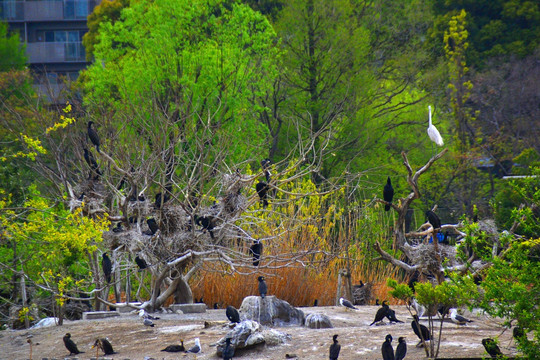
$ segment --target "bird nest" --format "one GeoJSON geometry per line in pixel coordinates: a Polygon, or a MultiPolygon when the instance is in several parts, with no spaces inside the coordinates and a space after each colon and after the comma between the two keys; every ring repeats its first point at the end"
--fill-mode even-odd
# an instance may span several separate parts
{"type": "Polygon", "coordinates": [[[422,268],[438,268],[440,265],[436,255],[439,256],[441,261],[446,263],[450,266],[454,266],[460,263],[457,257],[457,252],[455,247],[442,244],[438,244],[438,254],[436,252],[433,244],[419,244],[415,246],[406,246],[407,255],[412,263],[418,265],[422,268]]]}
{"type": "Polygon", "coordinates": [[[366,284],[360,285],[353,285],[353,301],[354,305],[367,305],[371,298],[372,286],[371,282],[366,284]]]}

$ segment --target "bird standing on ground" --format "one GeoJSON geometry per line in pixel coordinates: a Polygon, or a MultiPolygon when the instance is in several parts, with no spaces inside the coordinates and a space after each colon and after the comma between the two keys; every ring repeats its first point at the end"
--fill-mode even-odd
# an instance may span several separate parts
{"type": "Polygon", "coordinates": [[[417,347],[422,344],[422,340],[427,341],[431,340],[431,335],[428,328],[425,326],[419,323],[419,320],[417,315],[413,315],[413,321],[411,322],[411,326],[414,332],[418,337],[420,341],[417,345],[417,347]]]}
{"type": "Polygon", "coordinates": [[[453,322],[459,325],[464,325],[469,322],[473,322],[473,321],[462,316],[457,313],[457,309],[456,308],[452,308],[448,311],[450,311],[450,318],[452,321],[453,322]]]}
{"type": "Polygon", "coordinates": [[[159,317],[155,317],[148,314],[144,309],[140,309],[138,313],[140,318],[145,319],[153,320],[157,320],[161,319],[159,317]]]}
{"type": "Polygon", "coordinates": [[[92,126],[94,123],[91,121],[89,121],[87,125],[87,132],[89,137],[91,141],[95,146],[98,153],[100,153],[100,149],[99,148],[100,144],[100,140],[98,135],[96,131],[94,130],[92,126]]]}
{"type": "Polygon", "coordinates": [[[258,288],[260,296],[264,299],[267,293],[267,284],[266,284],[264,276],[260,276],[256,279],[258,279],[258,288]]]}
{"type": "Polygon", "coordinates": [[[395,352],[395,360],[403,360],[405,357],[407,352],[407,348],[405,338],[403,337],[399,337],[398,340],[398,345],[395,352]]]}
{"type": "Polygon", "coordinates": [[[493,358],[497,358],[501,357],[501,359],[503,355],[500,349],[496,343],[494,339],[490,338],[484,338],[486,339],[482,339],[482,344],[484,347],[487,353],[493,358]]]}
{"type": "Polygon", "coordinates": [[[428,106],[429,114],[429,123],[427,131],[429,137],[435,144],[439,146],[443,146],[444,144],[443,140],[439,132],[436,127],[432,124],[431,111],[431,106],[428,106]]]}
{"type": "Polygon", "coordinates": [[[182,339],[180,339],[181,344],[174,345],[170,345],[160,351],[164,352],[185,352],[185,348],[182,339]]]}
{"type": "Polygon", "coordinates": [[[385,204],[385,211],[389,211],[390,209],[394,194],[394,190],[391,183],[390,176],[389,178],[388,176],[386,185],[384,186],[383,193],[383,199],[389,204],[385,204]]]}
{"type": "Polygon", "coordinates": [[[102,264],[102,269],[104,273],[107,284],[110,284],[111,280],[112,268],[112,263],[106,252],[102,254],[102,259],[101,266],[102,264]]]}
{"type": "Polygon", "coordinates": [[[254,241],[250,248],[250,252],[253,257],[253,266],[259,266],[260,261],[260,257],[262,253],[263,246],[260,240],[254,240],[254,241]]]}
{"type": "Polygon", "coordinates": [[[238,310],[234,307],[230,305],[226,307],[226,315],[230,322],[231,321],[233,323],[239,323],[240,321],[240,316],[238,310]]]}
{"type": "Polygon", "coordinates": [[[231,338],[228,337],[224,340],[226,341],[225,346],[222,352],[222,359],[225,360],[230,360],[233,358],[235,350],[234,346],[231,345],[231,338]]]}
{"type": "Polygon", "coordinates": [[[403,321],[401,321],[396,318],[395,311],[392,309],[388,307],[387,311],[386,316],[390,322],[403,323],[403,321]]]}
{"type": "Polygon", "coordinates": [[[393,337],[390,334],[386,335],[385,340],[382,345],[381,349],[383,360],[394,360],[394,352],[393,348],[391,344],[393,337]]]}
{"type": "Polygon", "coordinates": [[[154,327],[155,325],[152,320],[151,320],[147,318],[143,318],[143,325],[151,327],[154,327]]]}
{"type": "Polygon", "coordinates": [[[357,310],[357,309],[351,302],[344,298],[342,296],[339,301],[340,305],[344,306],[344,307],[352,309],[357,310]]]}
{"type": "Polygon", "coordinates": [[[389,307],[386,300],[385,299],[382,303],[382,307],[378,309],[374,320],[370,325],[370,326],[383,320],[387,315],[387,314],[389,307]]]}
{"type": "Polygon", "coordinates": [[[338,359],[341,348],[341,346],[337,340],[338,334],[334,334],[336,335],[333,335],[333,345],[332,343],[329,349],[329,359],[332,360],[336,360],[338,359]]]}
{"type": "Polygon", "coordinates": [[[104,352],[105,355],[109,355],[116,354],[110,342],[105,338],[97,338],[92,348],[96,347],[100,349],[104,352]]]}
{"type": "Polygon", "coordinates": [[[138,267],[139,267],[139,271],[146,269],[148,266],[145,260],[137,255],[135,259],[135,261],[138,267]]]}
{"type": "Polygon", "coordinates": [[[201,350],[201,346],[199,338],[195,338],[195,345],[186,352],[193,353],[199,353],[201,350]]]}
{"type": "Polygon", "coordinates": [[[76,354],[85,353],[80,351],[79,351],[76,345],[72,339],[71,340],[71,335],[70,333],[66,333],[63,338],[63,343],[64,341],[65,346],[70,353],[69,356],[71,356],[72,354],[76,354]]]}

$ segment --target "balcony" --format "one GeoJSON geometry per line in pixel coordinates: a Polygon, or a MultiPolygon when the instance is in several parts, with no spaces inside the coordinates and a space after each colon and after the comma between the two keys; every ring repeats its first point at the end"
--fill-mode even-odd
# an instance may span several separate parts
{"type": "Polygon", "coordinates": [[[28,43],[26,50],[29,61],[29,63],[47,63],[70,62],[86,62],[84,47],[81,42],[36,42],[32,43],[28,43]]]}
{"type": "Polygon", "coordinates": [[[41,1],[9,0],[4,1],[0,0],[0,20],[11,21],[50,21],[73,20],[86,20],[88,15],[92,12],[94,8],[100,1],[98,0],[47,0],[41,1]]]}

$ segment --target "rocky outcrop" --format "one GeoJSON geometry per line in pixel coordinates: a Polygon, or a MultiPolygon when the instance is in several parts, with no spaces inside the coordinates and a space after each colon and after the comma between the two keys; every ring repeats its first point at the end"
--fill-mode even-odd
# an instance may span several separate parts
{"type": "Polygon", "coordinates": [[[263,328],[258,322],[250,320],[244,320],[239,323],[221,339],[216,344],[217,354],[220,358],[224,349],[227,337],[231,339],[231,344],[235,349],[235,351],[239,349],[249,349],[261,344],[276,345],[284,343],[291,336],[272,329],[267,330],[263,330],[263,328]]]}
{"type": "Polygon", "coordinates": [[[305,326],[312,329],[330,328],[334,328],[331,322],[329,317],[323,314],[319,314],[311,313],[306,316],[305,321],[305,326]]]}
{"type": "Polygon", "coordinates": [[[266,296],[264,299],[258,296],[249,296],[244,299],[239,310],[242,319],[252,320],[264,325],[274,326],[303,325],[305,318],[304,313],[300,310],[292,306],[288,302],[279,299],[274,296],[266,296]]]}

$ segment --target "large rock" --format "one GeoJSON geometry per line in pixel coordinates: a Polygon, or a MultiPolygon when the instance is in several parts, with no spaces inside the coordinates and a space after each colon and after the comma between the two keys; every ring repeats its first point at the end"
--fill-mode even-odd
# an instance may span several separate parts
{"type": "Polygon", "coordinates": [[[248,349],[261,344],[276,345],[284,343],[291,336],[272,329],[268,330],[263,330],[261,325],[258,322],[250,320],[244,320],[239,323],[221,339],[216,344],[217,355],[221,357],[224,349],[227,337],[231,339],[231,344],[235,349],[235,351],[239,349],[248,349]]]}
{"type": "Polygon", "coordinates": [[[312,329],[331,328],[333,328],[333,325],[332,325],[329,317],[323,314],[322,314],[311,313],[306,316],[305,322],[305,326],[312,329]]]}
{"type": "Polygon", "coordinates": [[[266,296],[264,299],[258,296],[249,296],[244,299],[239,310],[242,319],[254,320],[264,325],[286,326],[287,325],[303,325],[305,317],[302,311],[293,307],[288,302],[279,299],[274,296],[266,296]]]}

